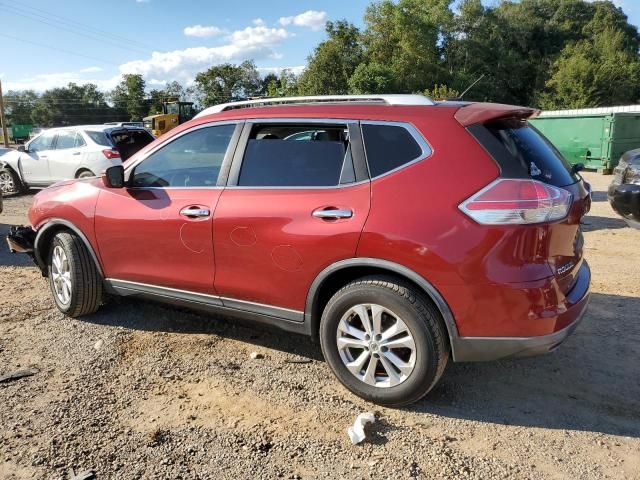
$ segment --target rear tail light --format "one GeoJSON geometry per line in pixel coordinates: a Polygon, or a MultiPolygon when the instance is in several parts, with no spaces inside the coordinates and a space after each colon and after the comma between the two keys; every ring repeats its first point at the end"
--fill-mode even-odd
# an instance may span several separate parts
{"type": "Polygon", "coordinates": [[[117,150],[113,149],[106,149],[101,152],[105,155],[105,157],[108,159],[121,158],[120,154],[117,150]]]}
{"type": "Polygon", "coordinates": [[[523,179],[498,179],[462,203],[459,207],[463,212],[480,224],[490,225],[533,224],[560,220],[567,216],[572,203],[572,196],[568,191],[535,180],[523,179]]]}

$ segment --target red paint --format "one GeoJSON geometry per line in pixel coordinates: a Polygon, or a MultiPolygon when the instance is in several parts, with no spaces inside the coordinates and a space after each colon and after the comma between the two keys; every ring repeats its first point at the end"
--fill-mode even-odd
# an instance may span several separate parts
{"type": "Polygon", "coordinates": [[[53,216],[72,221],[86,234],[99,256],[106,276],[208,293],[302,311],[310,286],[320,271],[337,261],[355,257],[377,258],[399,263],[422,275],[440,292],[452,310],[461,336],[533,336],[551,333],[571,323],[582,309],[586,296],[573,303],[567,298],[582,260],[581,244],[576,241],[581,216],[588,210],[589,197],[583,181],[567,188],[575,199],[568,218],[557,223],[526,226],[480,226],[458,209],[459,204],[500,176],[496,164],[462,126],[506,116],[531,116],[533,109],[479,103],[462,108],[343,105],[292,106],[234,110],[193,120],[172,130],[128,160],[127,164],[180,132],[210,121],[251,118],[343,118],[410,122],[423,132],[434,153],[427,159],[370,182],[333,189],[200,189],[147,190],[107,189],[98,181],[68,183],[40,192],[29,215],[35,227],[53,216]],[[328,221],[312,217],[313,210],[329,206],[354,210],[354,218],[328,221]],[[191,222],[177,213],[189,204],[209,207],[213,218],[191,222]],[[574,266],[559,274],[557,267],[574,266]]]}

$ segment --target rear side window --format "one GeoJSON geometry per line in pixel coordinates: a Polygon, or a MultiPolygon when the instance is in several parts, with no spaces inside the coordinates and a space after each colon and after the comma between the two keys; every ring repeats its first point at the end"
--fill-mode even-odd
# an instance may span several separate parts
{"type": "Polygon", "coordinates": [[[362,123],[362,129],[368,165],[371,177],[373,178],[388,172],[420,158],[430,152],[424,152],[423,148],[405,126],[386,124],[376,124],[362,123]]]}
{"type": "Polygon", "coordinates": [[[89,137],[92,141],[99,145],[110,147],[113,147],[112,143],[104,132],[100,131],[84,131],[89,137]]]}
{"type": "Polygon", "coordinates": [[[521,120],[506,120],[490,124],[486,126],[493,137],[497,140],[504,151],[498,153],[490,152],[499,163],[507,161],[512,163],[506,170],[518,169],[524,175],[551,185],[560,187],[572,184],[578,181],[578,176],[573,172],[570,165],[559,152],[538,130],[521,120]]]}
{"type": "Polygon", "coordinates": [[[134,168],[132,184],[136,187],[212,187],[216,186],[220,169],[235,128],[235,124],[227,124],[196,129],[178,137],[162,147],[150,155],[134,168]]]}
{"type": "Polygon", "coordinates": [[[288,125],[270,124],[254,127],[246,147],[238,181],[238,186],[263,187],[332,187],[352,182],[356,179],[350,149],[347,125],[288,125]]]}

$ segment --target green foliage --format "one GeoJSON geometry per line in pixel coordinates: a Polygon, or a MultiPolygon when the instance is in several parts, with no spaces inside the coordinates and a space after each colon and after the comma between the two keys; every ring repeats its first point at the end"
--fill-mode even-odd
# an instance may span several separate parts
{"type": "Polygon", "coordinates": [[[149,109],[147,102],[145,100],[145,82],[141,74],[124,74],[122,80],[111,93],[111,99],[115,107],[118,111],[120,118],[124,113],[128,116],[127,120],[134,121],[141,121],[147,113],[149,109]]]}
{"type": "Polygon", "coordinates": [[[389,66],[373,62],[374,63],[361,63],[356,69],[348,82],[350,88],[350,92],[356,94],[362,94],[385,93],[396,91],[394,77],[394,73],[391,67],[389,66]]]}
{"type": "Polygon", "coordinates": [[[349,93],[349,79],[363,59],[363,52],[359,30],[353,25],[345,21],[327,22],[326,31],[329,38],[320,44],[309,58],[307,67],[301,76],[298,83],[298,90],[301,95],[344,94],[349,93]]]}
{"type": "Polygon", "coordinates": [[[437,101],[442,101],[459,97],[460,93],[458,90],[450,88],[449,86],[442,84],[436,85],[431,89],[424,90],[424,95],[429,97],[437,101]]]}
{"type": "Polygon", "coordinates": [[[261,94],[270,97],[288,97],[297,95],[298,89],[298,79],[292,71],[288,69],[285,69],[281,72],[279,77],[274,74],[270,74],[265,77],[262,82],[262,87],[261,94]]]}
{"type": "Polygon", "coordinates": [[[245,61],[239,65],[227,64],[216,65],[203,72],[197,74],[195,80],[195,95],[202,106],[207,107],[212,105],[240,100],[255,96],[260,94],[261,86],[260,77],[255,64],[253,61],[245,61]]]}

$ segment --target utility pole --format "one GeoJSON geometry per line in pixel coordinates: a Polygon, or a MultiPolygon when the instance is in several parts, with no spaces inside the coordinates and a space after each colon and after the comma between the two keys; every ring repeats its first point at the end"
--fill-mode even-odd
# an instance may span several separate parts
{"type": "Polygon", "coordinates": [[[2,127],[3,138],[4,142],[4,145],[7,149],[9,146],[9,141],[4,110],[4,102],[2,92],[2,86],[0,80],[0,123],[2,127]]]}

